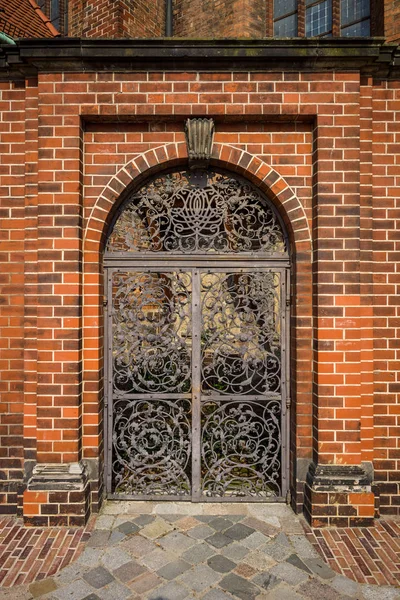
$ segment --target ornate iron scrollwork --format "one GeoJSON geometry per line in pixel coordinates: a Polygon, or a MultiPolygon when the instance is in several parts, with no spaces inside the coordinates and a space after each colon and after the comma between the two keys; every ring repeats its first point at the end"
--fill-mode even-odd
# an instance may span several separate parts
{"type": "Polygon", "coordinates": [[[225,395],[263,394],[280,393],[281,385],[281,343],[279,327],[280,291],[280,280],[278,272],[214,273],[202,275],[202,387],[204,393],[216,392],[225,395]]]}
{"type": "Polygon", "coordinates": [[[107,252],[142,252],[205,253],[258,253],[283,254],[287,253],[286,241],[276,212],[252,184],[216,172],[208,171],[203,183],[198,183],[204,179],[182,171],[154,179],[135,193],[124,207],[115,223],[107,244],[107,252]]]}
{"type": "Polygon", "coordinates": [[[118,400],[114,406],[113,451],[113,476],[115,492],[147,496],[151,495],[188,496],[191,491],[190,473],[188,469],[191,456],[191,400],[181,399],[171,401],[163,399],[154,401],[140,400],[118,400]]]}
{"type": "Polygon", "coordinates": [[[123,271],[114,274],[113,285],[114,292],[112,313],[113,323],[113,381],[114,393],[119,396],[135,393],[182,393],[189,392],[191,387],[191,349],[190,345],[191,327],[191,274],[173,272],[165,273],[152,273],[123,271]]]}
{"type": "Polygon", "coordinates": [[[108,315],[112,346],[110,354],[108,392],[112,437],[107,484],[117,496],[138,498],[155,497],[235,500],[239,497],[263,501],[282,497],[282,464],[286,458],[282,448],[282,398],[286,364],[282,357],[285,337],[283,288],[286,284],[282,268],[275,265],[287,262],[288,247],[278,214],[255,186],[239,178],[215,171],[202,169],[197,171],[181,171],[154,178],[134,193],[121,209],[107,242],[108,290],[112,300],[108,315]],[[192,463],[192,440],[195,454],[192,463]]]}
{"type": "Polygon", "coordinates": [[[279,399],[267,402],[205,402],[202,406],[202,491],[205,496],[220,497],[261,497],[268,499],[281,495],[280,477],[281,457],[281,445],[280,422],[281,408],[279,399]]]}

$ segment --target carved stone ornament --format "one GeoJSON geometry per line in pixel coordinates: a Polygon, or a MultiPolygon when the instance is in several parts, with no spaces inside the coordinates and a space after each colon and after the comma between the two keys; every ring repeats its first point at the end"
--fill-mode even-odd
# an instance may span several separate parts
{"type": "Polygon", "coordinates": [[[197,118],[187,119],[185,126],[185,131],[189,162],[191,168],[207,167],[211,156],[215,127],[213,119],[197,118]]]}

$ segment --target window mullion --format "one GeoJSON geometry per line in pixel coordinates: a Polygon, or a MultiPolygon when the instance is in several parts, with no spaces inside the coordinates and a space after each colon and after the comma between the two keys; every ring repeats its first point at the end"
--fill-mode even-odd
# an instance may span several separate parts
{"type": "Polygon", "coordinates": [[[341,0],[332,0],[332,36],[335,37],[339,37],[341,33],[341,28],[340,30],[341,24],[341,0]]]}
{"type": "Polygon", "coordinates": [[[301,37],[305,37],[305,0],[298,0],[298,36],[301,37]]]}

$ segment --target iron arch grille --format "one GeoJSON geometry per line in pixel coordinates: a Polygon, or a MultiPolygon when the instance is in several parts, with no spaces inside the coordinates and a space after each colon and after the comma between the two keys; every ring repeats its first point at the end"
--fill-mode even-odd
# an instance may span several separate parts
{"type": "Polygon", "coordinates": [[[288,342],[288,243],[280,217],[273,206],[255,186],[243,179],[224,172],[180,170],[157,176],[132,193],[119,210],[110,229],[104,258],[107,275],[107,448],[106,473],[107,490],[111,497],[185,500],[262,501],[283,499],[288,485],[288,342]]]}

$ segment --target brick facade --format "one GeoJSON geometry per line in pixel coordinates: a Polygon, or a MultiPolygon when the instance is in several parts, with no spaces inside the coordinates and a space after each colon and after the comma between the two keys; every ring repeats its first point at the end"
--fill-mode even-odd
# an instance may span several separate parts
{"type": "MultiPolygon", "coordinates": [[[[104,291],[102,257],[108,229],[124,191],[160,171],[188,163],[183,123],[188,116],[212,116],[216,127],[211,164],[240,174],[257,185],[277,207],[289,232],[292,259],[290,476],[293,508],[304,511],[313,525],[369,525],[378,514],[400,514],[399,391],[399,238],[400,74],[391,68],[400,55],[396,46],[368,40],[261,42],[235,42],[237,46],[183,41],[159,42],[79,42],[60,39],[47,48],[37,41],[26,41],[4,51],[10,69],[2,75],[0,104],[2,132],[0,274],[0,449],[1,455],[0,512],[23,514],[27,523],[39,525],[81,525],[104,498],[104,344],[104,291]]],[[[79,0],[70,2],[71,34],[86,37],[141,37],[163,35],[163,10],[142,17],[139,9],[130,13],[127,3],[99,1],[94,7],[97,26],[93,29],[88,5],[79,0]]],[[[239,20],[233,36],[262,37],[263,2],[258,2],[239,20]]],[[[178,1],[175,6],[175,35],[189,28],[178,1]]],[[[247,2],[226,2],[226,24],[247,2]]],[[[204,31],[212,27],[204,16],[204,31]]]]}

